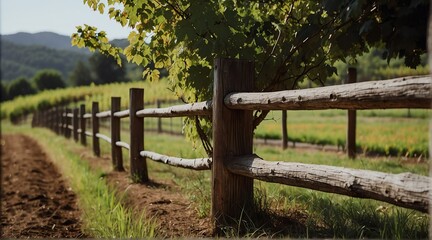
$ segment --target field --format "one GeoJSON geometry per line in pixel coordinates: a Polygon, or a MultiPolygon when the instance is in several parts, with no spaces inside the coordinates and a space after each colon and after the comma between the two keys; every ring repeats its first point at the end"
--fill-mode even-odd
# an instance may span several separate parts
{"type": "MultiPolygon", "coordinates": [[[[428,137],[429,119],[430,111],[417,109],[413,110],[401,109],[395,110],[363,110],[357,111],[357,148],[362,152],[370,152],[385,155],[416,157],[422,159],[428,157],[428,137]],[[408,118],[408,110],[411,114],[408,118]]],[[[288,111],[287,116],[287,125],[289,141],[310,143],[322,145],[334,145],[344,149],[346,136],[347,122],[346,111],[340,110],[321,110],[319,111],[288,111]]],[[[282,134],[281,117],[281,111],[271,111],[265,120],[257,129],[255,137],[271,139],[281,139],[282,134]]]]}
{"type": "MultiPolygon", "coordinates": [[[[412,210],[404,209],[373,200],[358,199],[276,184],[255,181],[255,201],[262,221],[252,221],[252,217],[247,216],[238,220],[238,225],[247,229],[246,236],[254,237],[261,236],[361,238],[426,238],[428,231],[428,216],[412,210]],[[261,225],[271,221],[274,225],[261,225]]],[[[361,155],[354,160],[348,158],[342,153],[324,152],[311,149],[298,149],[290,147],[287,151],[276,147],[254,145],[254,152],[262,158],[272,161],[284,161],[321,164],[379,171],[393,173],[410,172],[427,176],[429,169],[426,159],[428,142],[428,118],[431,111],[423,110],[409,110],[403,109],[396,110],[358,111],[357,135],[358,147],[363,150],[368,150],[385,155],[396,155],[396,157],[384,157],[372,158],[361,155]]],[[[345,111],[331,110],[327,111],[288,111],[288,133],[291,141],[334,145],[343,147],[344,143],[346,123],[345,111]]],[[[193,202],[192,206],[201,218],[208,218],[210,210],[210,171],[196,172],[180,169],[149,161],[149,178],[174,181],[181,188],[183,193],[193,202]]],[[[199,141],[187,140],[181,135],[156,134],[149,130],[145,135],[145,149],[167,155],[185,158],[207,157],[199,141]]],[[[122,96],[122,108],[127,108],[128,88],[140,86],[130,83],[96,87],[90,87],[84,91],[89,94],[70,103],[72,107],[84,102],[88,106],[91,101],[101,101],[101,110],[107,110],[109,106],[109,96],[122,96]]],[[[274,111],[269,114],[267,118],[256,131],[256,137],[277,139],[281,137],[280,112],[274,111]]],[[[27,107],[25,103],[35,101],[34,110],[39,102],[51,101],[56,104],[55,96],[61,96],[61,93],[51,92],[29,98],[7,103],[6,108],[2,108],[2,114],[6,112],[10,114],[15,109],[27,107]]],[[[158,97],[169,101],[176,98],[169,92],[163,82],[159,82],[156,89],[145,95],[145,102],[154,102],[158,97]]],[[[40,134],[49,139],[54,134],[42,129],[33,130],[26,127],[15,127],[3,119],[2,124],[3,131],[28,132],[34,135],[40,134]]],[[[182,126],[181,119],[163,119],[163,128],[168,131],[181,132],[182,126]]],[[[126,118],[122,122],[122,141],[128,142],[128,124],[126,118]]],[[[225,228],[225,237],[244,236],[238,232],[238,228],[225,228]]],[[[110,144],[101,141],[102,153],[106,156],[110,154],[110,144]]],[[[156,128],[156,119],[146,121],[146,129],[156,128]]],[[[118,214],[128,219],[120,221],[133,221],[125,209],[118,214]]],[[[111,233],[111,229],[99,230],[110,234],[97,236],[128,236],[111,233]]],[[[128,166],[128,152],[122,151],[126,169],[128,166]]],[[[107,127],[102,127],[101,132],[109,136],[107,127]]],[[[80,159],[78,156],[68,153],[68,157],[80,159]]],[[[113,207],[119,203],[111,199],[113,207]]],[[[99,199],[102,205],[106,199],[99,199]]],[[[73,140],[60,140],[65,142],[73,140]]]]}
{"type": "MultiPolygon", "coordinates": [[[[371,152],[385,155],[415,157],[422,159],[428,157],[428,121],[431,111],[420,109],[395,109],[393,110],[365,110],[357,111],[357,149],[362,152],[371,152]]],[[[178,99],[177,95],[171,92],[167,80],[161,80],[157,82],[137,82],[75,88],[71,88],[53,91],[47,91],[37,95],[19,98],[2,104],[1,117],[12,117],[35,110],[62,103],[75,107],[82,103],[86,104],[88,112],[92,101],[99,101],[101,111],[108,110],[110,105],[110,96],[116,96],[121,97],[121,109],[126,109],[129,103],[128,93],[130,88],[137,87],[146,89],[144,97],[148,107],[155,107],[156,99],[173,101],[178,99]]],[[[347,123],[345,110],[322,110],[320,111],[288,111],[288,137],[291,142],[302,142],[323,145],[334,145],[343,148],[345,144],[346,127],[347,123]]],[[[255,132],[255,137],[267,139],[281,139],[281,111],[271,111],[255,132]]],[[[182,120],[163,119],[163,128],[169,131],[182,132],[182,120]]],[[[146,121],[150,128],[156,128],[156,121],[152,119],[146,121]]],[[[171,105],[164,103],[163,107],[171,105]]]]}

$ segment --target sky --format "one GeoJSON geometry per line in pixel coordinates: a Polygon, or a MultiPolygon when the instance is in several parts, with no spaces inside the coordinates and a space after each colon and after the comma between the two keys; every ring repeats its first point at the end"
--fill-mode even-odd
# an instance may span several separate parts
{"type": "Polygon", "coordinates": [[[94,11],[89,7],[83,3],[83,0],[0,0],[0,34],[2,35],[20,32],[25,32],[34,33],[46,31],[54,32],[63,35],[69,36],[76,31],[76,26],[86,24],[97,27],[98,31],[102,30],[106,31],[110,40],[122,38],[127,38],[129,31],[127,28],[123,28],[120,24],[109,18],[106,10],[102,16],[98,11],[94,11]]]}

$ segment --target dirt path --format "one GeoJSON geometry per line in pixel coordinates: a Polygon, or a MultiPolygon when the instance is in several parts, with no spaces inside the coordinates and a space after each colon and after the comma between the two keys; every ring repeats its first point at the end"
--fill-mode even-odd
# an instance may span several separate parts
{"type": "Polygon", "coordinates": [[[111,171],[111,159],[107,156],[95,157],[89,149],[83,150],[83,147],[77,147],[76,154],[80,154],[82,159],[88,161],[93,170],[97,169],[102,170],[107,173],[105,177],[109,185],[117,190],[120,195],[125,197],[123,203],[139,216],[143,213],[146,216],[155,219],[159,225],[157,231],[158,237],[177,238],[181,237],[186,238],[204,238],[212,236],[212,224],[210,218],[199,218],[197,213],[192,204],[181,191],[180,187],[176,185],[173,181],[161,181],[153,178],[149,184],[141,184],[133,183],[130,179],[128,169],[124,172],[111,171]]]}
{"type": "Polygon", "coordinates": [[[1,229],[0,238],[75,238],[86,237],[80,230],[81,224],[79,218],[80,214],[76,202],[76,196],[61,177],[55,166],[48,160],[46,155],[35,141],[30,138],[23,135],[2,135],[1,142],[1,229]]]}

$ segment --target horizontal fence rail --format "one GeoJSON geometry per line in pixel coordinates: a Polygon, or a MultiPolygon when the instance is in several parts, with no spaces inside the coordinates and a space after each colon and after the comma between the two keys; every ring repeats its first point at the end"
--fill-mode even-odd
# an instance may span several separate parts
{"type": "Polygon", "coordinates": [[[187,159],[181,158],[168,156],[149,151],[141,151],[140,154],[143,157],[149,158],[155,161],[161,162],[169,165],[179,167],[196,170],[210,170],[212,161],[211,158],[207,158],[187,159]]]}
{"type": "Polygon", "coordinates": [[[129,117],[129,109],[125,110],[117,112],[116,111],[113,115],[116,117],[123,118],[129,117]]]}
{"type": "Polygon", "coordinates": [[[102,139],[107,142],[110,143],[111,143],[111,138],[110,138],[107,136],[103,134],[99,133],[98,134],[97,132],[96,137],[102,139]]]}
{"type": "Polygon", "coordinates": [[[206,102],[201,102],[181,105],[173,106],[165,108],[152,108],[144,109],[140,110],[136,113],[138,117],[175,117],[192,116],[196,116],[211,115],[212,104],[211,101],[204,101],[206,102]]]}
{"type": "Polygon", "coordinates": [[[128,150],[130,150],[130,145],[128,143],[120,141],[117,141],[116,144],[116,146],[122,147],[128,150]]]}
{"type": "Polygon", "coordinates": [[[269,182],[273,182],[293,186],[356,197],[361,198],[369,198],[391,203],[395,205],[418,210],[424,212],[428,211],[430,183],[430,177],[417,175],[409,173],[391,174],[367,170],[350,169],[348,168],[290,162],[280,162],[266,161],[255,155],[237,157],[228,165],[228,169],[233,173],[269,182]]]}
{"type": "Polygon", "coordinates": [[[111,111],[103,111],[105,112],[100,112],[96,114],[96,117],[101,118],[106,118],[111,116],[111,111]]]}
{"type": "Polygon", "coordinates": [[[431,77],[411,78],[406,77],[388,80],[374,81],[348,84],[299,90],[290,90],[274,92],[258,93],[232,93],[227,95],[224,100],[227,107],[231,109],[254,110],[313,110],[336,109],[354,109],[407,108],[430,108],[432,99],[431,94],[431,77]]]}
{"type": "Polygon", "coordinates": [[[83,116],[84,119],[91,119],[92,115],[93,114],[87,113],[86,112],[83,116]]]}
{"type": "MultiPolygon", "coordinates": [[[[146,159],[174,166],[195,170],[212,170],[212,216],[216,228],[223,225],[224,218],[236,219],[253,204],[253,179],[362,198],[374,199],[427,213],[429,207],[431,178],[410,173],[392,174],[373,171],[302,163],[266,161],[253,154],[253,119],[252,110],[275,110],[360,109],[411,108],[431,109],[431,77],[410,77],[299,90],[291,90],[265,93],[249,92],[253,87],[253,65],[252,61],[217,59],[214,66],[213,100],[163,108],[144,108],[144,89],[130,88],[129,97],[129,109],[120,110],[120,97],[111,97],[111,110],[99,112],[98,102],[92,102],[91,113],[85,113],[85,106],[81,104],[79,112],[77,108],[55,108],[51,110],[38,112],[33,115],[32,125],[49,127],[68,138],[78,141],[78,133],[81,134],[80,144],[86,145],[84,135],[92,137],[93,152],[96,156],[100,156],[99,138],[111,144],[113,170],[123,171],[122,148],[128,149],[130,168],[129,173],[134,181],[145,182],[149,180],[146,159]],[[193,116],[212,116],[213,152],[211,157],[205,158],[188,159],[164,155],[144,149],[144,118],[149,117],[167,118],[193,116]],[[129,118],[129,143],[121,141],[121,129],[120,118],[129,118]],[[109,118],[111,138],[99,132],[101,118],[109,118]],[[90,119],[92,131],[86,131],[86,119],[90,119]]],[[[162,101],[157,101],[157,107],[162,101]]]]}

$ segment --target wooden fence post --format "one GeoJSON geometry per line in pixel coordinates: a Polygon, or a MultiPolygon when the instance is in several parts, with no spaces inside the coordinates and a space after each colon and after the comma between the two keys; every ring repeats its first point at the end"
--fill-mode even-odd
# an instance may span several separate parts
{"type": "Polygon", "coordinates": [[[33,114],[31,124],[31,126],[33,129],[36,125],[36,119],[37,111],[33,112],[33,114]]]}
{"type": "MultiPolygon", "coordinates": [[[[157,120],[157,131],[158,133],[162,133],[162,118],[158,117],[157,120]]],[[[161,102],[158,98],[158,100],[156,100],[157,108],[160,108],[161,106],[161,102]]]]}
{"type": "Polygon", "coordinates": [[[67,119],[65,115],[67,114],[66,107],[63,107],[62,110],[62,120],[61,118],[62,124],[61,128],[62,133],[65,138],[67,137],[67,128],[66,130],[67,119]]]}
{"type": "Polygon", "coordinates": [[[287,149],[288,147],[288,138],[287,121],[287,110],[282,110],[282,149],[287,149]]]}
{"type": "Polygon", "coordinates": [[[53,132],[55,132],[55,108],[51,108],[53,109],[50,109],[50,127],[53,132]]]}
{"type": "Polygon", "coordinates": [[[114,170],[119,171],[124,171],[123,164],[122,154],[122,150],[121,147],[116,145],[116,142],[121,140],[120,133],[121,135],[121,129],[120,122],[121,118],[113,116],[115,112],[120,111],[121,105],[121,101],[120,97],[111,97],[111,118],[110,116],[111,124],[111,150],[112,162],[114,170]]]}
{"type": "Polygon", "coordinates": [[[72,109],[71,108],[67,108],[66,110],[66,136],[67,138],[71,138],[71,134],[72,132],[70,128],[71,122],[72,124],[72,120],[71,118],[67,116],[68,114],[72,113],[72,109]]]}
{"type": "Polygon", "coordinates": [[[94,154],[98,157],[100,157],[100,149],[99,138],[96,136],[99,131],[99,120],[96,115],[99,111],[99,107],[98,102],[92,102],[92,140],[93,150],[94,154]]]}
{"type": "Polygon", "coordinates": [[[73,111],[72,123],[73,127],[73,137],[76,143],[77,141],[78,143],[79,138],[78,131],[78,108],[74,108],[73,111]]]}
{"type": "MultiPolygon", "coordinates": [[[[348,116],[347,137],[347,149],[348,157],[351,158],[355,158],[356,156],[356,110],[348,110],[348,116]]],[[[348,70],[348,74],[347,83],[355,83],[357,80],[357,73],[356,68],[349,68],[348,70]]]]}
{"type": "Polygon", "coordinates": [[[60,112],[60,123],[61,123],[60,127],[60,131],[61,135],[64,135],[62,136],[66,137],[65,128],[65,117],[62,115],[66,114],[66,110],[65,107],[61,107],[60,112]]]}
{"type": "Polygon", "coordinates": [[[79,111],[80,127],[81,131],[80,136],[80,141],[82,145],[86,146],[87,144],[85,132],[86,130],[86,119],[84,118],[85,110],[85,104],[81,104],[80,107],[79,111]]]}
{"type": "Polygon", "coordinates": [[[47,111],[47,128],[50,130],[52,130],[51,125],[51,119],[52,111],[53,110],[49,109],[47,111]]]}
{"type": "Polygon", "coordinates": [[[231,161],[233,156],[245,155],[252,154],[253,148],[253,118],[252,111],[240,110],[231,110],[224,106],[224,99],[227,94],[231,92],[237,92],[250,91],[254,90],[254,65],[252,61],[228,59],[215,59],[214,64],[214,83],[213,106],[213,152],[212,175],[212,217],[216,225],[215,228],[217,233],[220,233],[220,227],[226,224],[230,224],[239,219],[242,212],[248,213],[251,211],[253,203],[253,179],[251,178],[233,174],[228,171],[226,165],[231,161]]]}
{"type": "Polygon", "coordinates": [[[59,128],[60,122],[60,107],[56,106],[55,109],[54,114],[55,112],[55,131],[57,135],[60,134],[60,126],[59,128]]]}
{"type": "Polygon", "coordinates": [[[133,181],[138,182],[148,182],[148,174],[147,170],[146,159],[141,156],[140,152],[144,150],[144,118],[136,117],[136,112],[144,108],[144,104],[143,100],[144,96],[144,89],[132,88],[130,90],[129,108],[130,114],[130,148],[129,152],[130,160],[130,173],[133,181]]]}

